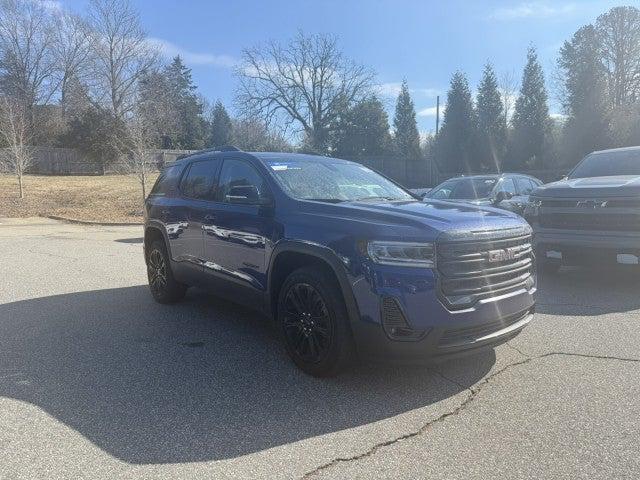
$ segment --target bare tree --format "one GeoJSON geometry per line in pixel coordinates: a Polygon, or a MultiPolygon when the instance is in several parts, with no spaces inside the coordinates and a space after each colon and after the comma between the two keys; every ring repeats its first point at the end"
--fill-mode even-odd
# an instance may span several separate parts
{"type": "Polygon", "coordinates": [[[617,106],[627,105],[640,99],[640,10],[634,7],[626,6],[612,9],[597,18],[596,27],[601,40],[603,63],[607,71],[609,90],[612,105],[617,106]]]}
{"type": "Polygon", "coordinates": [[[53,36],[53,27],[50,12],[39,2],[28,0],[0,0],[0,79],[3,92],[22,104],[30,124],[33,122],[33,109],[36,104],[47,103],[55,91],[55,62],[52,54],[53,36]]]}
{"type": "Polygon", "coordinates": [[[512,111],[514,107],[518,89],[518,82],[516,74],[514,70],[507,70],[500,76],[499,87],[504,110],[505,124],[508,125],[511,117],[512,111]]]}
{"type": "Polygon", "coordinates": [[[148,124],[147,118],[138,111],[137,111],[127,119],[126,126],[126,137],[119,138],[119,146],[121,161],[120,165],[123,173],[135,176],[141,185],[142,204],[146,198],[146,187],[150,166],[150,150],[154,148],[155,138],[153,126],[148,124]]]}
{"type": "Polygon", "coordinates": [[[67,110],[67,102],[70,90],[74,88],[73,82],[86,83],[89,74],[91,61],[91,34],[89,24],[81,17],[67,11],[55,12],[54,18],[55,34],[53,45],[53,53],[58,77],[60,96],[60,101],[63,111],[63,118],[67,110]]]}
{"type": "Polygon", "coordinates": [[[324,151],[339,114],[347,107],[364,96],[369,91],[373,77],[372,71],[344,58],[333,37],[322,35],[306,36],[300,32],[290,43],[284,45],[271,41],[264,46],[244,50],[241,65],[236,69],[239,85],[236,98],[241,114],[248,116],[259,116],[270,124],[275,120],[284,120],[286,125],[294,125],[299,132],[303,132],[311,148],[318,151],[324,151]]]}
{"type": "Polygon", "coordinates": [[[95,57],[95,72],[99,85],[98,100],[106,104],[116,118],[123,119],[134,108],[134,99],[138,81],[145,71],[149,70],[156,62],[158,54],[157,49],[150,44],[142,27],[138,12],[132,8],[127,0],[91,0],[90,21],[93,33],[93,40],[92,44],[95,57]]]}
{"type": "Polygon", "coordinates": [[[17,177],[19,188],[19,197],[24,199],[23,177],[27,169],[32,162],[32,147],[30,147],[31,132],[25,108],[21,102],[5,97],[0,97],[0,142],[8,146],[3,150],[0,161],[4,167],[17,177]]]}

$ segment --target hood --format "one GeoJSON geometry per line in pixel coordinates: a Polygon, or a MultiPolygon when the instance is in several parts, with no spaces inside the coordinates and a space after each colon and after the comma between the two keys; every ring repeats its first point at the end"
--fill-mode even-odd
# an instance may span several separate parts
{"type": "Polygon", "coordinates": [[[557,181],[537,188],[533,194],[533,196],[563,198],[582,198],[627,196],[640,196],[640,177],[636,176],[608,176],[606,177],[600,177],[569,179],[557,181]]]}
{"type": "Polygon", "coordinates": [[[438,201],[419,201],[390,202],[371,201],[361,202],[349,202],[335,205],[340,210],[341,216],[346,215],[362,220],[390,225],[403,225],[426,228],[435,234],[447,232],[447,236],[469,235],[470,232],[478,232],[528,228],[528,224],[519,216],[511,212],[495,208],[478,206],[462,203],[438,201]]]}

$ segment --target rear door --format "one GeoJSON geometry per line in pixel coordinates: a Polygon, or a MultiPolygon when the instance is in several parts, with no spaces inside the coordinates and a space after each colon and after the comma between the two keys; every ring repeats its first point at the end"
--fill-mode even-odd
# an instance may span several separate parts
{"type": "Polygon", "coordinates": [[[180,201],[174,208],[172,221],[167,223],[166,227],[171,249],[172,259],[184,267],[201,271],[204,259],[203,226],[207,219],[207,215],[215,193],[214,188],[216,184],[218,168],[220,162],[214,159],[195,160],[188,166],[181,179],[179,186],[180,201]]]}

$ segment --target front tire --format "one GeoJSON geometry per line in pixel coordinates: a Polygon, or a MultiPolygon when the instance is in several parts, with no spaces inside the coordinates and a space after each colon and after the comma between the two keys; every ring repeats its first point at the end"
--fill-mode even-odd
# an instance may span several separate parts
{"type": "Polygon", "coordinates": [[[327,377],[334,376],[346,369],[353,357],[354,345],[344,300],[334,278],[322,269],[315,267],[303,267],[290,274],[286,279],[279,293],[277,316],[288,354],[296,365],[305,372],[315,377],[327,377]]]}
{"type": "Polygon", "coordinates": [[[157,240],[151,244],[147,257],[147,270],[149,285],[153,297],[158,303],[165,304],[173,303],[182,299],[185,295],[187,289],[186,285],[176,281],[174,277],[166,248],[164,242],[157,240]]]}

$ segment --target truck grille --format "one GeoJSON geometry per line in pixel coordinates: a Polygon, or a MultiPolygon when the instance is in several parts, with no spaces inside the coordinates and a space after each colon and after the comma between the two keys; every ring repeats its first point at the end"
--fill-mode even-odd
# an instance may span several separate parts
{"type": "Polygon", "coordinates": [[[578,210],[571,213],[543,213],[540,217],[540,226],[547,228],[567,229],[578,230],[609,231],[640,231],[640,214],[600,213],[583,213],[578,210]]]}
{"type": "Polygon", "coordinates": [[[558,229],[575,230],[634,232],[640,232],[640,200],[636,198],[612,198],[608,199],[545,199],[540,201],[539,223],[541,227],[558,229]]]}
{"type": "Polygon", "coordinates": [[[531,243],[531,235],[528,231],[521,235],[502,238],[484,239],[476,241],[460,241],[440,242],[437,246],[437,264],[439,290],[441,297],[450,309],[459,309],[468,307],[480,299],[492,297],[512,292],[524,288],[530,288],[534,283],[533,277],[534,259],[531,243]]]}

